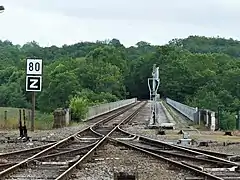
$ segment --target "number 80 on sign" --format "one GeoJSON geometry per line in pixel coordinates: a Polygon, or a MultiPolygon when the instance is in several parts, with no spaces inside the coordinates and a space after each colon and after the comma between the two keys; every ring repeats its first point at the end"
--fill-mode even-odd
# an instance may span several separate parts
{"type": "Polygon", "coordinates": [[[41,75],[42,73],[42,59],[27,59],[27,74],[34,75],[41,75]]]}

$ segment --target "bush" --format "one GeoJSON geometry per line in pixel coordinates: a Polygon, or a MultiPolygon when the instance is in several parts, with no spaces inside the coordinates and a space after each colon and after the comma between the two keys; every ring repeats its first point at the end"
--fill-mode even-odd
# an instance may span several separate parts
{"type": "Polygon", "coordinates": [[[220,119],[220,128],[224,130],[234,130],[235,128],[236,123],[235,114],[233,113],[231,113],[227,111],[223,111],[220,119]]]}
{"type": "Polygon", "coordinates": [[[70,106],[72,113],[72,118],[77,121],[80,121],[84,119],[85,117],[86,119],[86,115],[88,111],[88,100],[82,97],[81,97],[76,96],[74,97],[70,100],[70,106]]]}
{"type": "Polygon", "coordinates": [[[93,106],[95,105],[107,103],[112,102],[116,102],[114,101],[120,100],[116,96],[108,92],[102,92],[98,93],[91,91],[93,90],[88,89],[84,89],[77,93],[78,98],[79,97],[81,97],[85,99],[88,99],[88,104],[89,106],[93,106]]]}

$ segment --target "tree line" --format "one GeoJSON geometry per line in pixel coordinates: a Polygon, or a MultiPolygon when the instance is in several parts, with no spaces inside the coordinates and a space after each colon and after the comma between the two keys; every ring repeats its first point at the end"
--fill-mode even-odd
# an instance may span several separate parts
{"type": "Polygon", "coordinates": [[[209,109],[217,112],[220,106],[223,121],[221,127],[231,129],[235,127],[235,115],[240,106],[240,94],[239,90],[240,86],[240,42],[232,39],[226,39],[218,37],[212,38],[197,36],[189,36],[188,38],[182,39],[174,39],[165,45],[152,45],[148,42],[140,41],[134,46],[126,47],[117,39],[93,42],[82,42],[71,45],[44,47],[39,46],[35,41],[27,43],[22,46],[16,45],[9,41],[0,41],[0,106],[29,108],[31,104],[31,94],[25,91],[25,78],[26,58],[39,58],[43,59],[43,85],[42,92],[37,94],[36,108],[43,112],[51,113],[55,108],[72,106],[78,116],[82,112],[76,110],[82,107],[126,98],[137,97],[141,99],[149,99],[149,92],[147,84],[147,79],[151,74],[153,64],[159,65],[160,77],[160,84],[159,91],[162,98],[167,97],[188,105],[201,108],[209,109]]]}

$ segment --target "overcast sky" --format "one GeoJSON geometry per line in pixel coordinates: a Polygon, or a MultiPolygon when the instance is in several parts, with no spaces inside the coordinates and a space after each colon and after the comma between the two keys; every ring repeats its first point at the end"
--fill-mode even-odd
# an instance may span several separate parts
{"type": "Polygon", "coordinates": [[[240,0],[0,0],[0,5],[4,5],[6,10],[0,14],[0,39],[4,40],[8,39],[15,44],[23,44],[30,41],[35,40],[42,46],[48,46],[55,45],[60,46],[64,44],[72,44],[81,41],[92,41],[116,38],[120,40],[125,46],[135,45],[138,41],[146,41],[152,44],[164,44],[174,38],[183,38],[190,35],[219,36],[227,38],[232,38],[240,40],[240,0]]]}

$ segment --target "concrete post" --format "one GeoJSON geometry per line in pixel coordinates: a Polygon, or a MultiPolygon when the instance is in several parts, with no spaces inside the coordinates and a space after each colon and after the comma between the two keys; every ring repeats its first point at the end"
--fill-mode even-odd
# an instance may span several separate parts
{"type": "Polygon", "coordinates": [[[208,110],[206,110],[206,125],[204,126],[208,127],[209,123],[209,121],[208,110]]]}
{"type": "Polygon", "coordinates": [[[66,126],[65,115],[66,114],[64,110],[62,109],[56,109],[53,114],[54,114],[54,119],[53,128],[60,128],[66,126]]]}
{"type": "Polygon", "coordinates": [[[215,112],[211,112],[211,124],[210,129],[213,131],[215,131],[216,123],[215,112]]]}
{"type": "Polygon", "coordinates": [[[240,111],[238,111],[238,114],[236,120],[236,129],[239,130],[240,130],[240,111]]]}
{"type": "Polygon", "coordinates": [[[201,110],[199,110],[198,113],[198,120],[200,126],[201,124],[201,110]]]}
{"type": "Polygon", "coordinates": [[[66,126],[68,126],[70,122],[70,109],[68,108],[66,109],[65,110],[65,114],[66,112],[65,117],[66,126]]]}

